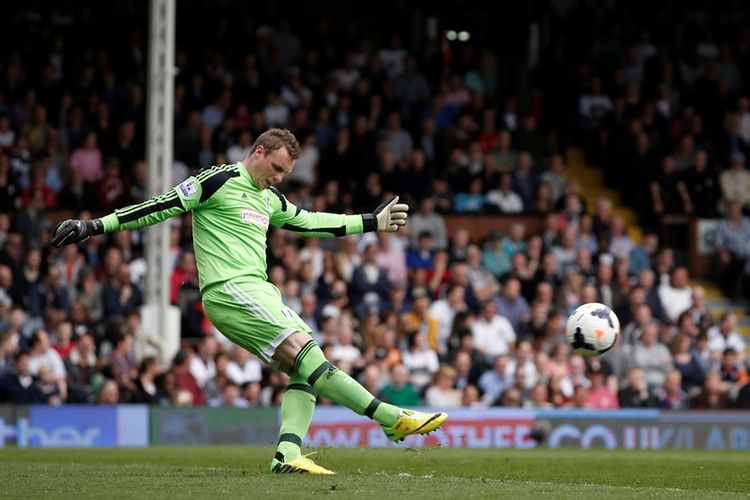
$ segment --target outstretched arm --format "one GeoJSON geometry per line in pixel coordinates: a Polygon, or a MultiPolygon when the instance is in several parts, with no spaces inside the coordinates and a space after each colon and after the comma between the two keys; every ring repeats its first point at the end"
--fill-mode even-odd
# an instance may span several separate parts
{"type": "Polygon", "coordinates": [[[180,197],[176,191],[186,182],[164,194],[152,198],[141,203],[118,209],[102,218],[90,220],[83,220],[69,219],[62,222],[53,229],[53,239],[52,244],[57,247],[86,240],[89,236],[103,233],[143,227],[157,223],[187,211],[187,201],[180,197]]]}
{"type": "Polygon", "coordinates": [[[208,200],[229,178],[239,175],[231,166],[218,166],[204,169],[163,194],[137,204],[118,209],[102,218],[87,221],[74,219],[69,219],[57,225],[53,230],[53,245],[57,247],[86,240],[91,235],[149,226],[194,209],[208,200]]]}
{"type": "Polygon", "coordinates": [[[380,205],[371,213],[352,215],[337,214],[322,212],[311,212],[297,207],[291,203],[276,188],[269,188],[276,194],[274,201],[275,209],[270,222],[278,227],[314,237],[336,237],[367,232],[382,231],[394,232],[406,223],[408,205],[398,203],[398,196],[380,205]]]}

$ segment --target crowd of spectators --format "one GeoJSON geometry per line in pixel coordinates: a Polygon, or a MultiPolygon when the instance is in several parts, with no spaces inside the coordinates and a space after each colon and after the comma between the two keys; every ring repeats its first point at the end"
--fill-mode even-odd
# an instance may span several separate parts
{"type": "MultiPolygon", "coordinates": [[[[750,144],[750,111],[745,90],[750,79],[750,28],[719,31],[709,15],[670,19],[641,30],[623,21],[617,3],[586,11],[581,5],[566,13],[561,2],[551,2],[553,39],[531,71],[519,76],[531,91],[500,93],[499,59],[491,46],[424,39],[417,50],[403,31],[387,36],[366,26],[287,16],[233,21],[231,16],[203,17],[210,40],[182,31],[176,54],[174,185],[203,166],[241,161],[260,132],[276,125],[294,131],[303,153],[281,190],[298,206],[312,210],[354,213],[369,211],[390,193],[397,193],[414,207],[405,231],[321,240],[273,229],[269,232],[268,277],[311,328],[327,357],[384,400],[401,405],[589,408],[654,407],[669,409],[750,407],[746,347],[734,312],[709,311],[702,287],[690,285],[687,267],[663,241],[663,215],[723,217],[716,242],[726,288],[740,294],[750,237],[747,161],[750,144]],[[578,304],[593,301],[613,307],[623,327],[615,348],[590,360],[572,352],[564,336],[565,317],[578,304]],[[576,144],[642,216],[643,241],[634,241],[606,197],[587,207],[579,184],[566,174],[566,147],[576,144]],[[481,240],[464,228],[447,230],[446,218],[454,214],[521,214],[538,217],[541,229],[532,231],[522,218],[481,240]]],[[[148,272],[143,255],[143,230],[98,235],[77,246],[49,248],[51,226],[62,216],[91,217],[146,199],[145,126],[146,49],[143,28],[120,34],[127,23],[109,24],[104,9],[88,6],[67,13],[15,9],[0,61],[0,402],[199,405],[249,407],[279,404],[287,379],[223,338],[206,319],[201,308],[189,214],[172,219],[172,301],[181,311],[182,346],[175,356],[160,349],[159,334],[143,323],[139,309],[148,272]]]]}

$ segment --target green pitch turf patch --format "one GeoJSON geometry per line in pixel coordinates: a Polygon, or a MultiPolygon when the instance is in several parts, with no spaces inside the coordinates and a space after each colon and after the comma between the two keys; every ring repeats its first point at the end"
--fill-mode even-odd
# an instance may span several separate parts
{"type": "Polygon", "coordinates": [[[0,498],[269,498],[276,499],[299,498],[480,498],[668,498],[747,498],[750,493],[750,456],[747,452],[558,450],[539,450],[373,449],[323,449],[311,457],[325,467],[337,472],[336,476],[274,475],[267,471],[274,449],[266,447],[216,447],[157,447],[144,449],[64,450],[38,450],[0,449],[0,498]]]}

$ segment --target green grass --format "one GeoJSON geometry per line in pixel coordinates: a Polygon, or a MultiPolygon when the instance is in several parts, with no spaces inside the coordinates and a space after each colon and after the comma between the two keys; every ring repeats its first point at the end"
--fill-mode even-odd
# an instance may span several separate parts
{"type": "Polygon", "coordinates": [[[542,496],[553,499],[572,498],[747,498],[750,493],[750,454],[744,452],[559,450],[358,449],[322,449],[315,458],[322,465],[338,472],[336,476],[273,475],[267,472],[273,449],[266,447],[218,447],[158,447],[145,449],[57,450],[0,449],[0,498],[229,498],[380,498],[529,498],[542,496]]]}

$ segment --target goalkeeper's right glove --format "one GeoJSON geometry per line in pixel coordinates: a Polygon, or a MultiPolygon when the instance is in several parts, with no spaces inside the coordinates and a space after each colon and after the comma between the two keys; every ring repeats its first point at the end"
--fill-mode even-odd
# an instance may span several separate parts
{"type": "Polygon", "coordinates": [[[102,234],[104,230],[102,219],[86,220],[68,219],[56,225],[52,232],[53,238],[52,245],[58,248],[64,245],[84,241],[92,235],[98,234],[102,234]]]}
{"type": "Polygon", "coordinates": [[[398,204],[399,197],[395,196],[390,200],[385,202],[380,205],[370,214],[362,214],[363,222],[363,232],[369,232],[373,231],[382,232],[395,232],[402,226],[406,224],[409,206],[406,204],[398,204]]]}

